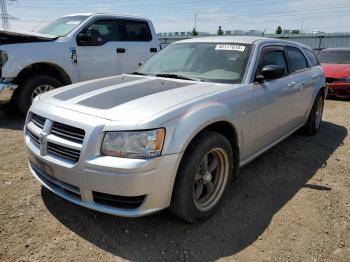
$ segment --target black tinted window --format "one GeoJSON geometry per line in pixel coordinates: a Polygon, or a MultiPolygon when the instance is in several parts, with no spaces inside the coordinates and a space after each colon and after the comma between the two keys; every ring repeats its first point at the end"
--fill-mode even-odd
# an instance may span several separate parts
{"type": "Polygon", "coordinates": [[[307,68],[307,63],[306,59],[299,49],[292,47],[288,47],[286,48],[287,52],[291,67],[291,71],[293,72],[307,68]]]}
{"type": "Polygon", "coordinates": [[[119,40],[119,37],[115,23],[115,21],[111,20],[102,20],[94,23],[83,30],[83,34],[84,33],[91,37],[91,45],[100,46],[98,45],[103,45],[108,42],[115,41],[119,40]]]}
{"type": "Polygon", "coordinates": [[[120,23],[121,28],[122,32],[122,40],[127,41],[138,41],[143,42],[150,41],[152,40],[152,36],[148,23],[144,21],[143,21],[122,20],[120,23]]]}
{"type": "Polygon", "coordinates": [[[319,65],[319,63],[315,54],[311,51],[307,49],[304,49],[305,52],[311,64],[311,66],[315,66],[319,65]]]}
{"type": "Polygon", "coordinates": [[[282,67],[285,68],[285,72],[287,72],[287,65],[285,56],[283,50],[279,49],[269,48],[265,48],[262,53],[258,69],[257,75],[259,75],[263,67],[269,65],[277,65],[282,67]]]}

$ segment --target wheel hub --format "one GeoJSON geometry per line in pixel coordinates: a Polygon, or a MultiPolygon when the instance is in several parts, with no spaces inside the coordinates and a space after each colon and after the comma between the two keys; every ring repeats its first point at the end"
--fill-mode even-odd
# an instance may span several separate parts
{"type": "Polygon", "coordinates": [[[212,175],[208,172],[207,171],[203,177],[203,181],[204,183],[209,182],[211,182],[212,178],[212,175]]]}
{"type": "Polygon", "coordinates": [[[224,190],[228,176],[229,169],[228,158],[227,153],[221,148],[215,148],[209,152],[205,155],[200,164],[198,168],[197,174],[195,177],[193,192],[194,200],[195,203],[198,208],[203,211],[207,210],[214,206],[219,200],[224,190]]]}

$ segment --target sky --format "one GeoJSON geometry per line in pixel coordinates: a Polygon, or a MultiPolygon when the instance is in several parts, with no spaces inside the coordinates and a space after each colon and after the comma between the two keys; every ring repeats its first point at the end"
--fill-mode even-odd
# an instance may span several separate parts
{"type": "Polygon", "coordinates": [[[314,31],[335,32],[350,32],[350,0],[344,0],[243,0],[216,0],[212,1],[204,0],[107,0],[17,0],[17,2],[8,4],[8,14],[15,18],[10,20],[11,28],[19,30],[35,31],[49,22],[65,14],[85,12],[101,12],[134,15],[150,18],[153,22],[157,32],[175,32],[192,31],[195,25],[195,16],[197,16],[197,31],[215,33],[220,25],[223,30],[249,30],[253,29],[274,33],[278,25],[285,29],[300,29],[310,32],[314,31]]]}

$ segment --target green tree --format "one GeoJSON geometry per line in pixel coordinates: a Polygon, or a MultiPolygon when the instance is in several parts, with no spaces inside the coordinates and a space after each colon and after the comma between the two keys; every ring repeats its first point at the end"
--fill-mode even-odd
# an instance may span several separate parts
{"type": "Polygon", "coordinates": [[[198,33],[194,27],[192,31],[192,36],[197,36],[198,34],[198,33]]]}
{"type": "Polygon", "coordinates": [[[292,30],[292,34],[300,34],[300,30],[292,30]]]}
{"type": "Polygon", "coordinates": [[[224,33],[221,26],[219,26],[217,31],[217,35],[223,35],[224,33]]]}
{"type": "Polygon", "coordinates": [[[281,26],[278,26],[276,30],[276,34],[282,34],[283,31],[282,30],[281,26]]]}

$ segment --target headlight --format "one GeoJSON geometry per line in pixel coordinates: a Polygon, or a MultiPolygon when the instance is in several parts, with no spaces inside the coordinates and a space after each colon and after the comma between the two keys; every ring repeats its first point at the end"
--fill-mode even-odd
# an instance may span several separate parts
{"type": "Polygon", "coordinates": [[[7,52],[3,50],[0,50],[0,67],[1,67],[6,63],[8,59],[7,52]]]}
{"type": "Polygon", "coordinates": [[[126,158],[133,158],[142,159],[154,157],[159,156],[161,153],[165,136],[165,129],[161,128],[159,129],[144,131],[130,131],[106,132],[101,149],[101,153],[105,155],[126,158]]]}
{"type": "Polygon", "coordinates": [[[338,79],[338,81],[343,82],[350,82],[350,77],[344,77],[346,78],[342,78],[338,79]]]}

